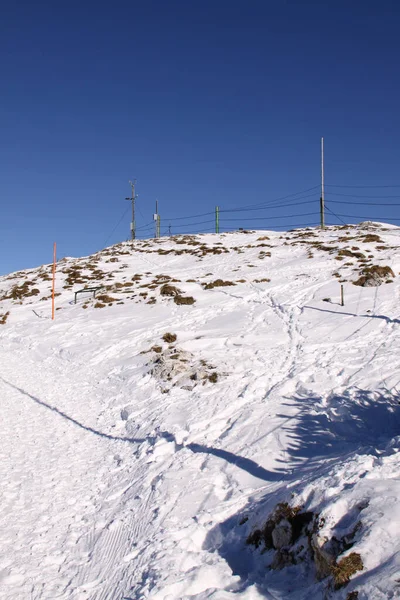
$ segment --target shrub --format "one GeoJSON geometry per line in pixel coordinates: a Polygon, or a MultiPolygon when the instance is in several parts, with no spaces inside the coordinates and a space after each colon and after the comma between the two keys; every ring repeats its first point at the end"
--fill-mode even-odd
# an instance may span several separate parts
{"type": "Polygon", "coordinates": [[[216,383],[218,380],[218,373],[216,372],[214,372],[210,374],[208,378],[209,382],[214,383],[216,383]]]}

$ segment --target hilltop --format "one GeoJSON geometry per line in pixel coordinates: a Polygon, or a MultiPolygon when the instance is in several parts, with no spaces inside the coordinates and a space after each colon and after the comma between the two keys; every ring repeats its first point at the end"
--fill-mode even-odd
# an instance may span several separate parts
{"type": "Polygon", "coordinates": [[[0,596],[8,600],[142,600],[315,599],[362,600],[400,597],[397,543],[400,514],[399,315],[400,227],[367,222],[358,225],[300,229],[287,232],[257,231],[179,236],[121,243],[84,258],[64,258],[57,263],[55,321],[51,320],[51,264],[0,277],[1,478],[3,499],[0,517],[0,596]],[[98,291],[78,293],[86,288],[98,291]]]}

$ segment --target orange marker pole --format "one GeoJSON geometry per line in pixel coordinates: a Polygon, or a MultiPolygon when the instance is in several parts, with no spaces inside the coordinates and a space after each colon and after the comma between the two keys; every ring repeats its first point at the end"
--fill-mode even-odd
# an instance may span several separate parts
{"type": "Polygon", "coordinates": [[[55,316],[55,284],[56,264],[56,242],[54,242],[53,255],[53,268],[52,272],[53,276],[52,283],[52,320],[54,320],[55,316]]]}

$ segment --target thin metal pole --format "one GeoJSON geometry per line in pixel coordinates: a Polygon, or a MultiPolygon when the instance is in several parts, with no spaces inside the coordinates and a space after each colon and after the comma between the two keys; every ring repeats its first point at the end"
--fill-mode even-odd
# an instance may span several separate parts
{"type": "Polygon", "coordinates": [[[128,200],[132,202],[132,211],[131,232],[131,239],[134,240],[136,236],[135,212],[135,199],[136,201],[135,188],[136,180],[132,181],[134,182],[129,182],[130,184],[132,189],[131,198],[126,198],[126,200],[128,200]]]}
{"type": "Polygon", "coordinates": [[[219,233],[219,206],[216,206],[215,209],[215,232],[218,233],[219,233]]]}
{"type": "Polygon", "coordinates": [[[344,287],[342,283],[341,286],[341,306],[344,306],[344,287]]]}
{"type": "Polygon", "coordinates": [[[156,198],[156,209],[154,217],[155,225],[155,238],[159,237],[158,236],[158,201],[156,198]]]}
{"type": "Polygon", "coordinates": [[[56,242],[54,242],[53,251],[53,258],[52,279],[52,320],[54,320],[55,316],[55,284],[56,264],[56,242]]]}
{"type": "Polygon", "coordinates": [[[320,206],[321,228],[324,229],[325,227],[325,217],[324,194],[324,139],[322,136],[321,141],[321,191],[320,206]]]}

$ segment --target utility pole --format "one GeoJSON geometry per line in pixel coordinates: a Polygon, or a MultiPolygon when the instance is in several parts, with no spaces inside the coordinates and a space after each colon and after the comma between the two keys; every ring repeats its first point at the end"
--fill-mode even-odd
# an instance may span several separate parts
{"type": "Polygon", "coordinates": [[[125,198],[127,200],[132,202],[132,220],[130,225],[131,233],[131,239],[134,240],[136,236],[135,213],[135,199],[136,201],[135,188],[136,180],[132,181],[134,182],[129,181],[129,182],[131,186],[131,197],[125,198]]]}
{"type": "Polygon", "coordinates": [[[320,221],[321,229],[325,229],[325,215],[324,192],[324,139],[322,136],[321,141],[321,187],[320,210],[320,221]]]}
{"type": "Polygon", "coordinates": [[[216,206],[215,209],[215,232],[218,233],[219,233],[219,206],[216,206]]]}

